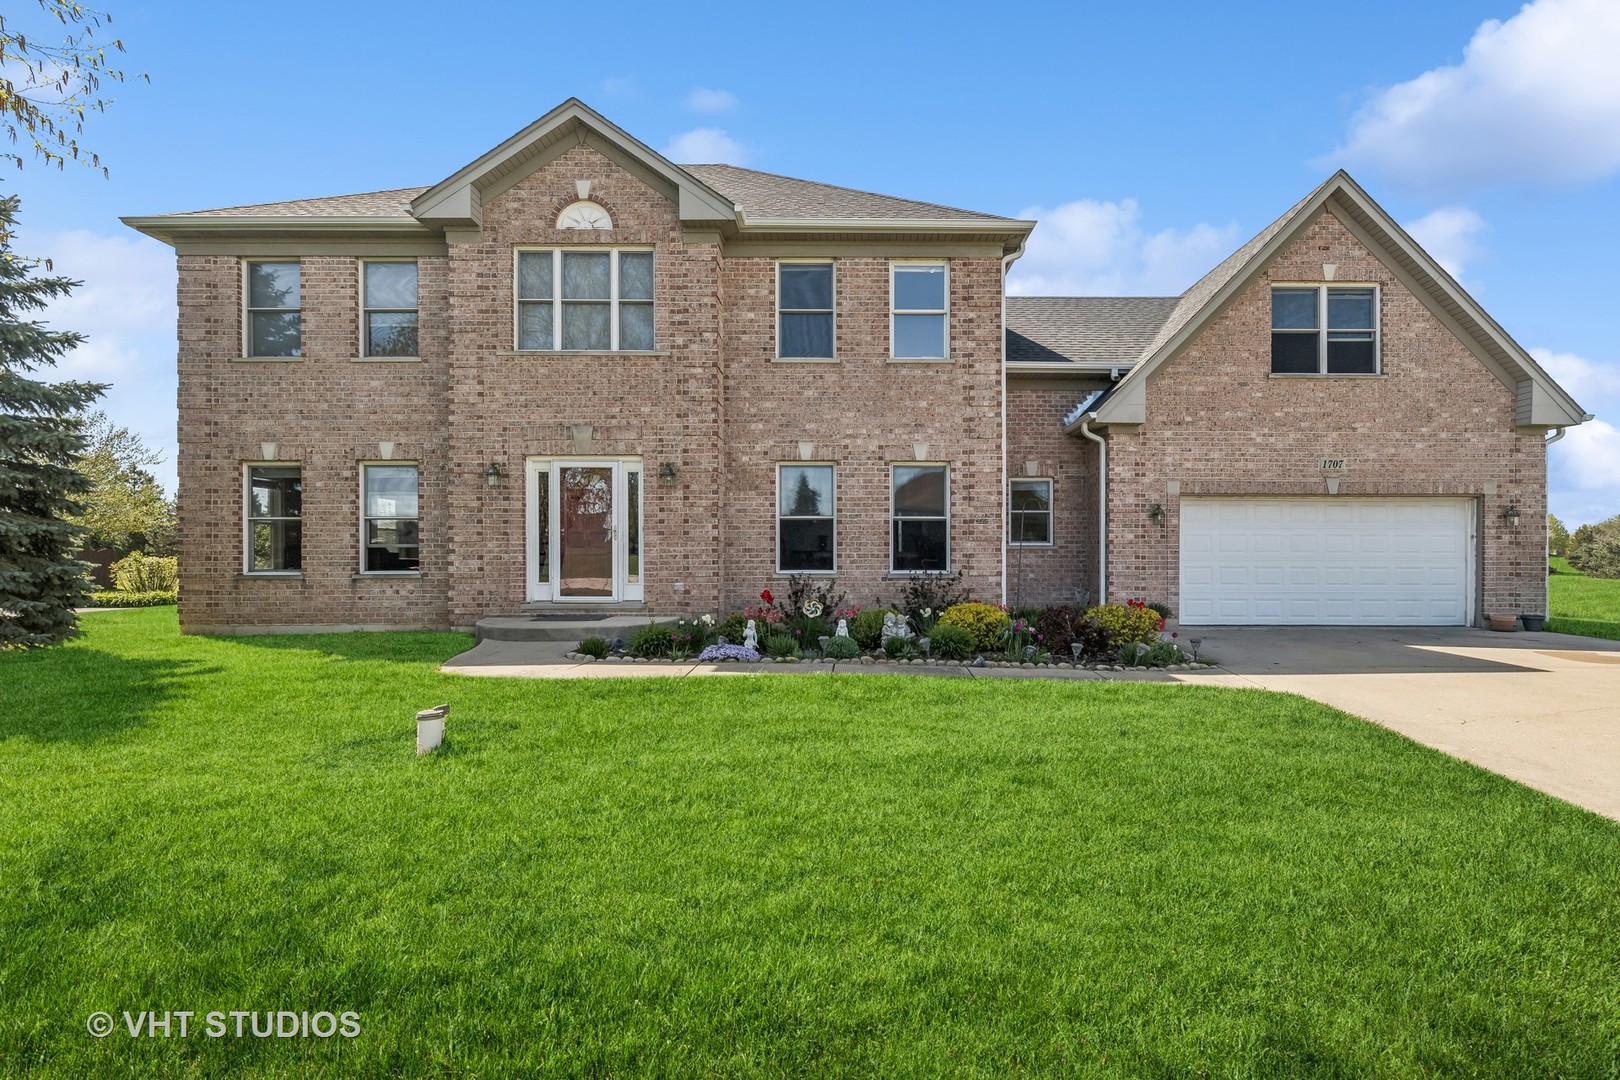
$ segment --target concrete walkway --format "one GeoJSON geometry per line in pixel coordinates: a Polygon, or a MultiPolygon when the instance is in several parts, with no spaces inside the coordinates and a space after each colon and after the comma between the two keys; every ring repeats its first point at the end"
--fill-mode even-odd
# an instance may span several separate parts
{"type": "Polygon", "coordinates": [[[1101,672],[1066,669],[977,668],[842,664],[663,664],[614,661],[579,663],[564,657],[573,644],[486,641],[443,665],[447,673],[537,678],[668,677],[763,674],[923,674],[936,677],[1147,681],[1253,688],[1298,694],[1382,724],[1415,740],[1601,814],[1620,820],[1620,642],[1545,633],[1504,634],[1465,628],[1323,628],[1213,627],[1181,629],[1181,641],[1201,640],[1201,654],[1218,660],[1217,666],[1199,672],[1101,672]]]}

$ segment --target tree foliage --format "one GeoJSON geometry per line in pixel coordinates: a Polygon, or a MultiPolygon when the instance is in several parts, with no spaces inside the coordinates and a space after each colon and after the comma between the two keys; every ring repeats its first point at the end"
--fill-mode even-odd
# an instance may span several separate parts
{"type": "Polygon", "coordinates": [[[68,519],[85,529],[84,548],[108,548],[124,551],[139,549],[150,555],[172,554],[175,528],[173,503],[149,469],[163,461],[162,454],[147,447],[138,435],[113,423],[103,412],[95,411],[86,418],[83,431],[88,445],[78,467],[92,482],[82,501],[84,510],[68,519]]]}
{"type": "MultiPolygon", "coordinates": [[[[78,143],[88,114],[104,112],[113,101],[103,96],[104,83],[122,83],[133,77],[149,82],[147,74],[131,76],[112,62],[126,50],[122,40],[106,36],[111,15],[67,0],[36,0],[51,29],[63,28],[67,35],[58,41],[44,34],[29,35],[18,26],[16,19],[0,15],[0,118],[13,146],[26,137],[36,156],[60,169],[71,159],[108,174],[98,155],[78,143]]],[[[25,162],[21,153],[0,151],[0,158],[21,168],[25,162]]]]}
{"type": "Polygon", "coordinates": [[[1565,555],[1569,549],[1571,537],[1568,529],[1560,519],[1554,515],[1549,514],[1547,519],[1548,527],[1548,545],[1549,553],[1553,555],[1565,555]]]}
{"type": "Polygon", "coordinates": [[[78,283],[63,277],[34,277],[36,265],[11,253],[7,238],[16,221],[18,198],[0,198],[0,646],[52,644],[73,632],[76,608],[83,603],[87,588],[83,564],[73,558],[82,531],[65,519],[83,509],[76,500],[90,489],[90,480],[75,467],[85,445],[82,412],[106,389],[103,384],[80,382],[46,383],[28,375],[53,364],[84,340],[80,334],[50,330],[31,316],[54,299],[68,295],[78,283]]]}
{"type": "Polygon", "coordinates": [[[1620,514],[1599,523],[1579,526],[1570,539],[1568,560],[1573,568],[1589,577],[1620,578],[1620,514]]]}

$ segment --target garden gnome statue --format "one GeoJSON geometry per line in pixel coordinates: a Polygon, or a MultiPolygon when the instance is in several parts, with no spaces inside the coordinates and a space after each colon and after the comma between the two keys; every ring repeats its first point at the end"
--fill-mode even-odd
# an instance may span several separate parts
{"type": "Polygon", "coordinates": [[[848,623],[847,618],[840,618],[837,622],[835,636],[849,638],[848,623]]]}
{"type": "Polygon", "coordinates": [[[742,645],[745,648],[756,651],[758,650],[757,632],[756,627],[755,620],[749,619],[746,623],[742,645]]]}

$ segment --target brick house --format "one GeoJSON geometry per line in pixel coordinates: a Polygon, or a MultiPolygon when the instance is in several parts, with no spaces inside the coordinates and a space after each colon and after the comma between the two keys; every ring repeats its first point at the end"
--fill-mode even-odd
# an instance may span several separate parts
{"type": "Polygon", "coordinates": [[[1484,612],[1545,609],[1545,442],[1588,417],[1346,174],[1338,173],[1178,298],[1005,298],[1003,280],[1035,224],[718,165],[677,166],[573,99],[435,186],[124,220],[176,248],[179,266],[179,492],[182,626],[189,632],[262,632],[325,628],[469,627],[485,616],[577,607],[657,614],[736,610],[789,573],[833,574],[856,603],[892,598],[908,574],[959,570],[976,596],[1025,603],[1136,597],[1167,600],[1186,622],[1477,623],[1484,612]]]}

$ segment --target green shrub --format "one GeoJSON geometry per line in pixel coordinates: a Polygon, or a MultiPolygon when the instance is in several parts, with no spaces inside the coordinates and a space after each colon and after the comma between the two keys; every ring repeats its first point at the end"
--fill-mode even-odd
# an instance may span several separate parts
{"type": "Polygon", "coordinates": [[[822,618],[813,618],[801,615],[784,624],[789,628],[788,632],[805,648],[818,647],[819,638],[823,636],[832,636],[835,627],[822,618]]]}
{"type": "Polygon", "coordinates": [[[715,628],[717,637],[724,637],[730,645],[741,645],[746,629],[747,617],[741,613],[734,613],[719,622],[715,628]]]}
{"type": "Polygon", "coordinates": [[[916,657],[917,651],[911,642],[906,638],[897,635],[887,638],[883,643],[883,650],[886,656],[892,659],[911,659],[916,657]]]}
{"type": "Polygon", "coordinates": [[[604,659],[609,653],[609,644],[607,640],[601,637],[590,637],[581,641],[575,650],[579,653],[591,656],[597,659],[604,659]]]}
{"type": "Polygon", "coordinates": [[[950,660],[965,660],[974,655],[974,638],[972,633],[963,627],[941,623],[935,626],[930,636],[930,654],[935,657],[950,660]]]}
{"type": "Polygon", "coordinates": [[[988,604],[970,602],[949,607],[939,618],[939,624],[962,627],[972,635],[975,650],[982,653],[999,651],[1003,645],[1006,632],[1011,624],[1011,617],[999,608],[988,604]]]}
{"type": "Polygon", "coordinates": [[[797,657],[801,654],[798,645],[794,638],[786,634],[774,633],[765,638],[764,649],[766,655],[774,657],[797,657]]]}
{"type": "Polygon", "coordinates": [[[173,557],[147,557],[142,552],[136,551],[111,564],[110,568],[117,590],[128,593],[168,592],[177,590],[177,559],[173,557]]]}
{"type": "Polygon", "coordinates": [[[628,644],[627,651],[639,658],[662,658],[672,656],[674,644],[669,627],[650,622],[648,625],[637,630],[628,644]]]}
{"type": "Polygon", "coordinates": [[[1108,604],[1095,607],[1086,613],[1088,617],[1096,620],[1108,634],[1109,648],[1116,648],[1121,645],[1134,642],[1151,643],[1157,641],[1162,624],[1162,617],[1149,607],[1130,604],[1108,604]]]}
{"type": "Polygon", "coordinates": [[[849,624],[849,634],[863,651],[874,651],[881,645],[883,624],[886,616],[896,614],[892,610],[884,608],[872,608],[861,611],[849,624]]]}
{"type": "Polygon", "coordinates": [[[104,590],[90,593],[89,607],[129,608],[170,605],[177,603],[177,592],[173,590],[160,590],[136,592],[128,592],[116,590],[104,590]]]}
{"type": "Polygon", "coordinates": [[[697,618],[680,619],[674,628],[669,628],[673,656],[695,655],[712,641],[712,628],[697,618]]]}
{"type": "Polygon", "coordinates": [[[825,656],[832,659],[841,660],[857,659],[860,655],[860,648],[851,637],[836,637],[830,637],[825,650],[825,656]]]}
{"type": "Polygon", "coordinates": [[[1161,602],[1154,601],[1146,604],[1146,608],[1158,614],[1162,620],[1172,618],[1173,612],[1169,605],[1161,602]]]}

